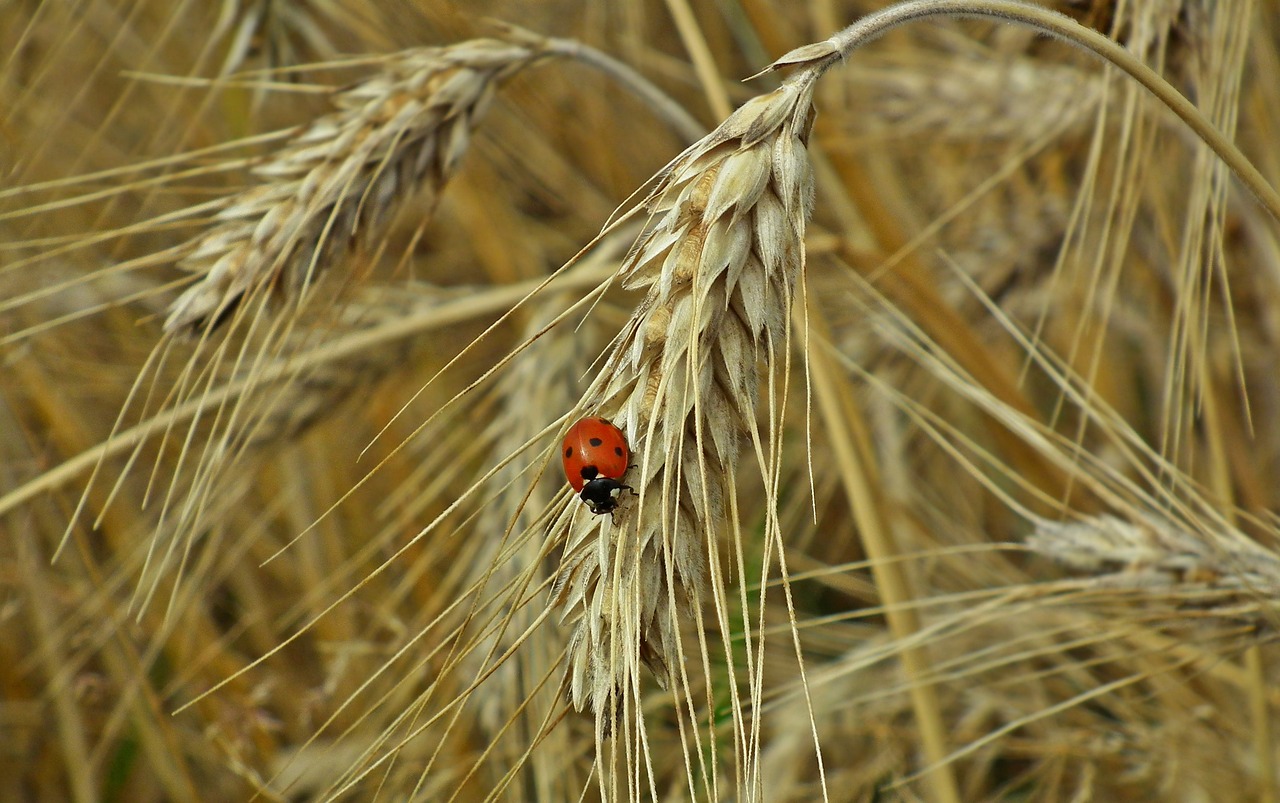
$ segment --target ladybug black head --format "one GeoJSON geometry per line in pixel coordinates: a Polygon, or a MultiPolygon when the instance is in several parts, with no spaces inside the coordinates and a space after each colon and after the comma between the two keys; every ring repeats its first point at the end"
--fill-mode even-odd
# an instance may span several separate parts
{"type": "Polygon", "coordinates": [[[617,508],[619,496],[623,490],[632,490],[630,486],[624,484],[615,479],[600,477],[586,483],[579,495],[581,500],[586,503],[592,513],[601,515],[611,513],[617,508]]]}

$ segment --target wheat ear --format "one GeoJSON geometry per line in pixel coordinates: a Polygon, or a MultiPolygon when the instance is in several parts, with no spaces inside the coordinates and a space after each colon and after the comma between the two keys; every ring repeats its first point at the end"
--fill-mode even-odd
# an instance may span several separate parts
{"type": "Polygon", "coordinates": [[[645,202],[652,218],[618,272],[624,287],[647,290],[580,406],[610,419],[626,433],[636,465],[626,477],[637,496],[624,499],[616,521],[591,515],[576,502],[567,507],[556,528],[568,540],[554,595],[571,626],[567,681],[570,699],[577,708],[592,707],[599,718],[610,713],[625,688],[637,693],[641,660],[665,683],[681,655],[677,629],[682,617],[701,607],[709,560],[716,561],[716,538],[726,532],[741,440],[757,431],[757,393],[761,361],[771,367],[785,345],[792,292],[804,262],[803,238],[814,190],[806,143],[813,121],[812,94],[818,70],[801,70],[776,90],[750,101],[670,164],[645,202]]]}
{"type": "Polygon", "coordinates": [[[1218,591],[1234,591],[1254,594],[1264,599],[1274,599],[1280,591],[1280,557],[1237,531],[1194,533],[1154,515],[1142,515],[1132,521],[1104,514],[1072,522],[1035,521],[1035,530],[1027,539],[1027,545],[1036,552],[1073,569],[1095,575],[1101,584],[1117,588],[1167,589],[1172,586],[1194,585],[1218,591]]]}
{"type": "Polygon", "coordinates": [[[300,291],[391,210],[402,197],[421,190],[431,205],[457,168],[479,117],[486,110],[499,82],[542,54],[537,48],[482,38],[447,47],[407,50],[389,59],[379,74],[338,93],[333,100],[337,110],[308,124],[282,149],[253,170],[262,183],[228,199],[215,218],[217,225],[189,243],[179,266],[202,276],[170,306],[165,330],[197,329],[218,323],[235,311],[241,300],[270,288],[300,291]]]}

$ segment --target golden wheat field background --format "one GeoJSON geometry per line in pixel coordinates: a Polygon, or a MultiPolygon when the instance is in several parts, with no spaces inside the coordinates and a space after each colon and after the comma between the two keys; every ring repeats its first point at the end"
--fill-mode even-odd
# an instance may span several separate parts
{"type": "Polygon", "coordinates": [[[1280,136],[1280,9],[1273,0],[1057,0],[1029,8],[1004,0],[925,0],[903,8],[872,0],[544,2],[9,0],[0,18],[0,800],[147,801],[260,800],[1276,801],[1280,550],[1280,136]],[[570,424],[587,415],[611,419],[632,453],[618,510],[595,516],[568,489],[558,451],[570,424]]]}

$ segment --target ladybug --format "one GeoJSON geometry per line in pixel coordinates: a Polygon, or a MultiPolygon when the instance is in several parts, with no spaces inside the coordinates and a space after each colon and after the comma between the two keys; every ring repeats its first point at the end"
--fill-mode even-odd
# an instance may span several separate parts
{"type": "Polygon", "coordinates": [[[567,480],[593,514],[606,514],[615,511],[622,490],[634,490],[620,481],[629,468],[630,450],[623,433],[609,421],[598,417],[580,419],[571,427],[562,444],[562,458],[567,480]]]}

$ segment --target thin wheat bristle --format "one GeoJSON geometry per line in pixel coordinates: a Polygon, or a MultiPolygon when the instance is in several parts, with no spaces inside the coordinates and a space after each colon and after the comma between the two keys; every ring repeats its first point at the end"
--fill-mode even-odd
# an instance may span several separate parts
{"type": "Polygon", "coordinates": [[[335,111],[308,124],[284,148],[253,170],[261,183],[228,199],[214,228],[190,242],[180,266],[202,277],[171,304],[165,331],[214,326],[233,312],[243,297],[269,289],[299,293],[411,193],[427,192],[429,207],[456,170],[479,117],[484,113],[499,83],[540,55],[536,49],[484,38],[448,47],[407,50],[388,60],[381,73],[334,96],[335,111]]]}
{"type": "Polygon", "coordinates": [[[564,295],[547,300],[545,309],[533,313],[523,333],[530,341],[518,362],[496,382],[493,393],[500,406],[484,432],[494,462],[502,462],[524,449],[525,459],[508,462],[493,478],[499,493],[480,510],[474,530],[480,542],[470,572],[486,586],[480,597],[501,599],[500,629],[484,640],[464,659],[470,677],[490,673],[477,704],[475,724],[497,753],[516,766],[532,737],[551,748],[527,756],[528,771],[552,799],[571,798],[586,776],[580,767],[547,758],[568,754],[571,736],[563,726],[547,731],[542,723],[546,710],[556,706],[555,687],[541,686],[541,679],[558,670],[559,651],[546,641],[524,636],[542,612],[537,604],[527,604],[535,589],[546,583],[553,566],[544,553],[538,512],[544,511],[563,481],[558,464],[548,466],[532,489],[529,485],[543,455],[527,449],[528,442],[546,427],[545,411],[570,408],[581,392],[582,369],[603,339],[593,318],[543,331],[560,310],[571,304],[574,298],[564,295]],[[490,662],[516,648],[498,667],[490,662]]]}
{"type": "Polygon", "coordinates": [[[812,122],[813,72],[802,72],[775,91],[753,99],[673,162],[647,201],[653,219],[618,271],[624,287],[648,289],[580,407],[610,419],[626,433],[637,467],[627,478],[638,496],[624,505],[615,526],[575,505],[568,509],[554,531],[571,530],[557,585],[566,620],[573,622],[567,680],[573,705],[605,714],[624,688],[634,688],[642,659],[665,684],[679,659],[678,628],[681,618],[701,604],[708,560],[715,560],[716,539],[723,533],[737,469],[739,443],[755,429],[759,362],[773,363],[784,343],[793,289],[803,262],[803,237],[813,189],[806,144],[812,122]]]}
{"type": "MultiPolygon", "coordinates": [[[[258,382],[250,372],[241,378],[248,383],[252,395],[263,400],[253,419],[241,428],[229,431],[230,439],[243,439],[247,445],[258,446],[295,439],[316,424],[334,415],[354,392],[370,386],[399,366],[417,345],[410,336],[390,341],[381,340],[368,347],[331,359],[307,360],[307,365],[268,381],[258,382]]],[[[419,316],[429,316],[442,302],[468,295],[467,289],[447,289],[421,283],[407,283],[393,286],[373,285],[360,288],[335,311],[336,320],[329,326],[316,326],[290,333],[281,352],[286,355],[320,354],[329,345],[342,342],[381,326],[419,316]]]]}

